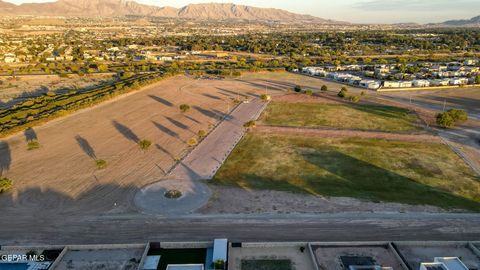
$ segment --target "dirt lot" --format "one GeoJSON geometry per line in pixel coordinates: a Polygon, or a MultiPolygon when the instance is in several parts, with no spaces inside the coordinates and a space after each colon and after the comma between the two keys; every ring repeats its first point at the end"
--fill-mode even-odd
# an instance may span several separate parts
{"type": "Polygon", "coordinates": [[[79,89],[86,88],[110,81],[112,80],[114,74],[92,74],[81,77],[74,75],[68,75],[68,78],[63,78],[56,75],[39,75],[17,76],[14,80],[10,77],[0,77],[0,109],[9,107],[16,103],[21,102],[24,98],[41,95],[49,91],[58,92],[65,92],[74,89],[79,89]]]}
{"type": "MultiPolygon", "coordinates": [[[[233,104],[230,99],[237,97],[237,92],[250,98],[264,92],[265,84],[269,85],[269,94],[274,94],[291,88],[292,83],[287,80],[282,84],[281,79],[284,73],[275,73],[275,82],[256,78],[261,74],[246,75],[240,80],[195,80],[181,76],[169,79],[147,87],[143,90],[49,123],[24,134],[18,134],[0,142],[0,169],[2,175],[14,180],[15,186],[14,191],[0,196],[0,209],[18,212],[22,209],[28,213],[58,212],[95,213],[106,212],[117,213],[129,210],[136,210],[131,204],[132,198],[138,189],[149,183],[157,181],[174,165],[174,159],[183,155],[188,147],[185,142],[196,135],[200,129],[207,130],[215,124],[233,104]],[[141,151],[137,145],[138,140],[149,139],[153,143],[149,151],[141,151]],[[27,151],[26,139],[38,138],[40,149],[27,151]],[[96,170],[95,159],[104,159],[108,164],[105,170],[96,170]],[[185,114],[180,113],[179,105],[183,103],[189,104],[192,109],[185,114]]],[[[309,82],[313,85],[318,81],[313,80],[309,82]]]]}
{"type": "Polygon", "coordinates": [[[432,206],[416,205],[411,205],[395,203],[379,203],[344,197],[329,197],[309,195],[287,192],[268,190],[258,190],[210,185],[213,195],[208,204],[197,211],[204,214],[280,214],[305,213],[327,213],[350,212],[425,212],[433,213],[447,212],[447,210],[432,206]],[[235,200],[230,199],[235,197],[235,200]]]}

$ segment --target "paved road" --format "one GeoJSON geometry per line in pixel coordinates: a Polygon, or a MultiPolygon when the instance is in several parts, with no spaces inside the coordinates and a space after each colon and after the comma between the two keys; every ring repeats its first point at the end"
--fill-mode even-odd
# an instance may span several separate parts
{"type": "Polygon", "coordinates": [[[167,178],[143,188],[137,193],[134,200],[135,204],[142,212],[166,215],[176,215],[191,212],[205,204],[210,197],[211,193],[203,181],[212,179],[216,172],[220,167],[245,133],[244,123],[255,118],[262,112],[265,107],[265,103],[258,99],[254,99],[251,103],[242,103],[203,140],[172,172],[167,178]],[[178,190],[182,192],[182,197],[178,199],[168,199],[163,195],[169,190],[178,190]]]}
{"type": "Polygon", "coordinates": [[[333,241],[430,240],[480,240],[480,215],[418,214],[376,214],[372,213],[356,214],[339,214],[257,217],[250,218],[229,216],[221,217],[207,216],[199,218],[182,218],[170,219],[144,215],[127,216],[79,217],[72,216],[55,219],[43,219],[39,217],[23,217],[23,224],[18,223],[19,218],[12,222],[2,217],[0,221],[0,245],[29,244],[89,244],[112,243],[137,243],[149,241],[185,241],[208,240],[217,237],[226,237],[233,241],[333,241]],[[30,225],[33,230],[25,230],[26,224],[30,225]]]}

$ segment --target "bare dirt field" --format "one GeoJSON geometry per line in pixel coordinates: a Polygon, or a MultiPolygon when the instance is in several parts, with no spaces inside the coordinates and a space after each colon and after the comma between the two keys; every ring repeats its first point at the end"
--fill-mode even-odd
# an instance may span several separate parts
{"type": "MultiPolygon", "coordinates": [[[[237,80],[195,80],[182,76],[169,79],[147,87],[140,91],[54,121],[25,133],[13,136],[0,142],[0,168],[2,175],[13,180],[15,187],[13,191],[0,196],[0,208],[17,212],[22,209],[29,213],[53,212],[60,213],[95,213],[104,212],[117,213],[129,210],[136,210],[131,204],[132,198],[136,191],[145,185],[159,180],[188,149],[187,140],[195,136],[199,130],[210,130],[234,105],[231,99],[241,96],[254,97],[264,92],[267,84],[269,94],[280,93],[291,88],[292,82],[288,80],[281,81],[285,73],[266,74],[276,80],[260,79],[262,74],[248,74],[237,80]],[[136,143],[143,139],[149,139],[153,144],[148,151],[141,151],[136,143]],[[38,139],[41,148],[34,150],[27,150],[27,139],[38,139]],[[98,158],[107,161],[107,167],[102,170],[97,170],[95,162],[98,158]],[[183,115],[180,111],[179,104],[190,104],[191,110],[183,115]]],[[[314,86],[317,81],[312,79],[309,83],[314,86]]]]}
{"type": "Polygon", "coordinates": [[[111,74],[94,74],[86,75],[81,77],[77,75],[68,75],[68,77],[60,77],[57,75],[21,75],[14,78],[10,77],[0,77],[0,109],[13,105],[28,97],[36,96],[44,94],[49,91],[56,92],[65,92],[74,89],[81,89],[90,87],[113,80],[113,73],[111,74]]]}
{"type": "Polygon", "coordinates": [[[208,204],[197,211],[198,213],[207,214],[272,214],[321,213],[357,212],[423,212],[432,213],[449,212],[449,211],[438,207],[422,205],[411,205],[396,203],[379,203],[347,197],[329,197],[301,194],[289,192],[269,190],[260,190],[210,185],[212,192],[212,197],[208,204]],[[235,200],[230,199],[235,197],[235,200]]]}

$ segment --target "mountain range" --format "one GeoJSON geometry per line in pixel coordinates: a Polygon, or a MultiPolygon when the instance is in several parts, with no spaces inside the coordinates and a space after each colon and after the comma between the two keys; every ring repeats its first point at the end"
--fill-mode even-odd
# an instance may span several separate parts
{"type": "Polygon", "coordinates": [[[476,27],[480,27],[480,16],[477,16],[467,20],[450,20],[443,23],[443,25],[452,26],[465,26],[476,27]]]}
{"type": "Polygon", "coordinates": [[[26,3],[19,5],[14,4],[0,0],[0,15],[22,15],[67,16],[106,17],[131,15],[142,16],[149,16],[173,18],[186,18],[222,20],[229,20],[233,19],[255,21],[297,22],[334,23],[333,21],[323,19],[309,15],[304,15],[292,13],[284,10],[271,8],[258,8],[249,6],[230,4],[217,3],[197,4],[191,4],[181,8],[167,7],[163,7],[141,4],[134,1],[124,0],[59,0],[55,2],[41,3],[26,3]]]}

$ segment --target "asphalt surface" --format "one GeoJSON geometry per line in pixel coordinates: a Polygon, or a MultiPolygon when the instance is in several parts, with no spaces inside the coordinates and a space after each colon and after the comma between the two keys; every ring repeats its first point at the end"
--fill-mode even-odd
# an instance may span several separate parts
{"type": "Polygon", "coordinates": [[[44,220],[39,217],[23,218],[23,222],[28,223],[33,230],[25,230],[25,225],[2,218],[0,222],[0,245],[74,244],[91,244],[140,243],[150,241],[191,241],[210,240],[214,238],[225,237],[232,241],[390,241],[413,240],[480,240],[480,215],[472,214],[461,215],[455,214],[422,214],[376,213],[354,214],[343,213],[339,214],[272,216],[257,217],[235,216],[224,216],[182,217],[171,219],[145,215],[125,216],[106,216],[96,217],[81,216],[59,217],[55,219],[44,220]]]}

